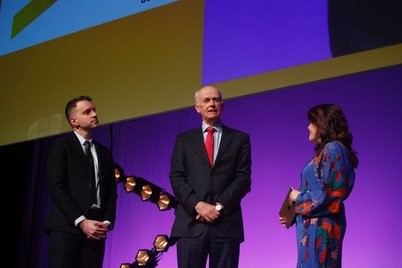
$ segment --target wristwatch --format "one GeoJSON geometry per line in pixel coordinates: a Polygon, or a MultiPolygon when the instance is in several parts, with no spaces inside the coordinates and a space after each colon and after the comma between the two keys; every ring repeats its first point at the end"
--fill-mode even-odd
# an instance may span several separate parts
{"type": "Polygon", "coordinates": [[[214,206],[217,211],[221,211],[223,207],[221,206],[223,205],[217,204],[214,206]]]}

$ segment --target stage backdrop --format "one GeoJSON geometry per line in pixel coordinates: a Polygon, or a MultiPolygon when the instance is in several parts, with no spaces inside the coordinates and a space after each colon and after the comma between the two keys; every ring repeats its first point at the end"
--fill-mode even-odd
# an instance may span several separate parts
{"type": "MultiPolygon", "coordinates": [[[[358,0],[320,1],[316,0],[301,4],[290,1],[236,1],[232,0],[150,1],[93,1],[73,1],[51,0],[24,1],[2,0],[0,4],[0,97],[5,104],[0,107],[0,122],[3,127],[0,142],[1,163],[5,166],[3,187],[13,192],[3,203],[15,205],[3,211],[3,215],[15,215],[5,234],[6,255],[22,267],[47,267],[47,241],[42,229],[49,203],[44,165],[50,136],[70,130],[62,114],[66,100],[81,94],[91,95],[96,103],[103,126],[96,133],[98,140],[112,148],[116,160],[128,174],[144,177],[171,192],[168,177],[170,156],[176,134],[201,123],[192,106],[194,91],[204,84],[216,83],[227,98],[223,120],[227,125],[249,132],[252,140],[253,172],[252,192],[244,199],[244,214],[246,241],[242,244],[240,267],[294,267],[297,260],[294,229],[286,230],[278,223],[278,209],[289,186],[298,187],[300,170],[313,154],[313,145],[308,142],[306,111],[313,105],[324,102],[336,102],[344,108],[350,122],[361,163],[357,171],[356,188],[346,203],[348,226],[344,248],[344,267],[399,267],[401,262],[402,238],[401,229],[394,226],[401,220],[399,195],[401,172],[399,157],[401,150],[402,86],[402,16],[398,1],[367,1],[363,7],[358,0]],[[10,169],[18,163],[18,170],[10,169]]],[[[108,238],[104,268],[114,268],[125,262],[132,262],[138,249],[151,247],[156,234],[169,234],[174,210],[161,212],[151,203],[142,201],[134,193],[126,193],[119,184],[118,216],[115,228],[108,238]]],[[[175,246],[161,258],[160,267],[176,267],[175,246]]]]}
{"type": "MultiPolygon", "coordinates": [[[[240,98],[230,98],[226,100],[223,121],[227,126],[235,127],[250,133],[252,146],[252,189],[243,202],[246,241],[241,245],[240,268],[261,267],[294,267],[296,262],[295,228],[287,230],[278,222],[278,210],[289,186],[298,187],[300,170],[312,156],[314,145],[308,142],[306,111],[313,105],[330,102],[337,103],[344,109],[354,136],[354,147],[358,153],[360,161],[354,190],[345,204],[348,226],[344,243],[343,267],[398,268],[402,262],[402,231],[396,224],[402,220],[399,210],[402,204],[400,197],[402,170],[399,156],[402,151],[402,128],[400,123],[402,116],[402,64],[390,67],[260,93],[240,98]]],[[[49,143],[55,136],[6,146],[0,151],[1,163],[5,168],[2,175],[4,188],[11,192],[3,202],[13,206],[4,206],[3,215],[12,215],[13,220],[2,238],[7,245],[4,256],[17,267],[47,268],[47,240],[43,230],[50,201],[47,189],[46,170],[45,165],[49,143]],[[18,170],[11,169],[18,163],[18,170]]],[[[142,177],[171,192],[168,176],[170,157],[176,135],[182,131],[200,125],[200,119],[191,106],[193,96],[188,97],[189,106],[179,110],[133,120],[101,126],[96,132],[95,138],[112,149],[117,163],[123,167],[125,174],[142,177]]],[[[143,201],[134,193],[126,193],[121,183],[118,187],[119,196],[115,229],[108,235],[104,268],[117,268],[122,263],[132,263],[139,249],[150,249],[157,234],[169,234],[174,214],[173,210],[161,211],[152,203],[143,201]]],[[[162,257],[158,267],[176,267],[176,249],[174,245],[162,257]]],[[[101,121],[104,112],[98,111],[101,121]]]]}
{"type": "MultiPolygon", "coordinates": [[[[227,125],[247,132],[251,135],[252,151],[252,189],[243,202],[246,241],[241,245],[240,268],[261,267],[294,267],[296,263],[296,244],[294,227],[286,229],[278,222],[278,211],[289,186],[299,187],[299,173],[313,154],[314,144],[308,142],[308,136],[306,112],[311,106],[322,103],[337,103],[343,108],[354,136],[354,147],[358,153],[360,164],[358,168],[355,187],[350,197],[345,203],[348,225],[344,242],[343,268],[361,267],[380,268],[387,267],[398,268],[402,262],[402,230],[395,225],[402,220],[399,210],[402,204],[398,194],[402,186],[402,170],[399,156],[402,151],[402,127],[400,123],[402,116],[402,65],[392,67],[261,93],[246,97],[226,100],[223,121],[227,125]]],[[[168,177],[170,155],[178,132],[201,125],[198,115],[191,107],[181,110],[107,126],[96,134],[107,146],[111,139],[115,158],[128,175],[136,175],[147,179],[172,193],[168,177]]],[[[126,193],[123,185],[118,184],[119,194],[116,228],[108,236],[104,267],[119,267],[120,263],[133,262],[138,249],[151,249],[155,236],[159,234],[169,234],[175,210],[161,211],[151,202],[143,201],[134,193],[126,193]]],[[[172,246],[162,257],[158,267],[176,267],[176,247],[172,246]]],[[[194,100],[188,99],[189,105],[194,100]]]]}
{"type": "Polygon", "coordinates": [[[7,100],[7,105],[0,106],[0,125],[7,125],[0,136],[0,146],[62,133],[69,130],[62,111],[67,100],[82,94],[89,95],[94,98],[100,111],[105,111],[102,122],[111,123],[183,108],[188,105],[188,99],[200,85],[210,83],[222,83],[221,87],[227,97],[235,97],[346,74],[402,63],[402,10],[395,1],[367,1],[362,4],[356,0],[320,1],[297,2],[290,0],[273,1],[265,0],[242,1],[238,0],[197,0],[185,1],[163,0],[120,0],[86,1],[42,0],[28,1],[2,0],[0,4],[0,72],[1,84],[0,99],[7,100]],[[348,55],[362,53],[357,57],[348,55]]]}

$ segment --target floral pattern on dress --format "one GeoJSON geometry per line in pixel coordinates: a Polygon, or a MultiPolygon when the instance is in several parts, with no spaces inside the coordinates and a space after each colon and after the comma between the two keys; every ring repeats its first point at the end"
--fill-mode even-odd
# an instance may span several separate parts
{"type": "Polygon", "coordinates": [[[301,174],[301,179],[300,194],[296,201],[296,229],[298,248],[298,257],[297,268],[337,268],[341,267],[342,255],[342,245],[346,227],[346,221],[344,207],[344,202],[352,191],[354,185],[355,175],[353,167],[348,152],[344,146],[337,142],[333,141],[326,144],[321,154],[310,160],[304,168],[301,174]]]}

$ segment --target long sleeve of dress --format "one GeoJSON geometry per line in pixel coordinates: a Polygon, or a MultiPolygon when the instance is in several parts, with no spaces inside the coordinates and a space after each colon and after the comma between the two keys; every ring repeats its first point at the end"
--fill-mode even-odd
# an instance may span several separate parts
{"type": "Polygon", "coordinates": [[[354,181],[354,174],[350,159],[347,150],[342,145],[337,142],[330,142],[325,147],[320,155],[309,163],[313,170],[314,177],[307,178],[303,178],[303,176],[307,176],[308,172],[306,169],[308,164],[302,173],[302,179],[301,192],[296,201],[296,213],[310,217],[317,217],[337,213],[341,210],[343,201],[347,198],[353,187],[354,181]]]}

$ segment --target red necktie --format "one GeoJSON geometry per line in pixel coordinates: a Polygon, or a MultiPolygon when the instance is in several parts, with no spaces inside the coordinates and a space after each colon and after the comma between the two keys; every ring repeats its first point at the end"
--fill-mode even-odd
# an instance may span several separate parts
{"type": "Polygon", "coordinates": [[[214,139],[213,134],[215,130],[214,128],[210,127],[208,127],[207,130],[208,133],[205,141],[205,145],[208,157],[211,167],[213,166],[214,150],[214,139]]]}

